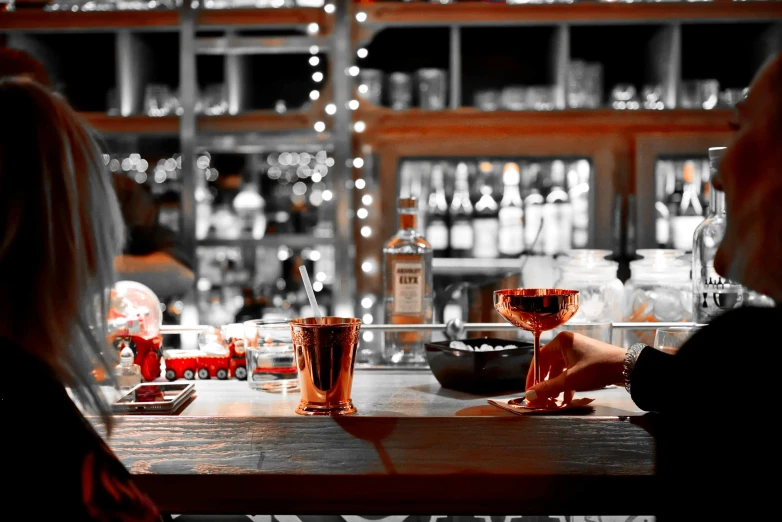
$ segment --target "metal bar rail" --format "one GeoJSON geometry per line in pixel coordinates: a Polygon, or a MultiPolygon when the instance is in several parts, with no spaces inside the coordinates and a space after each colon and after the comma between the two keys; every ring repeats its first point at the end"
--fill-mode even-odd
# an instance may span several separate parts
{"type": "MultiPolygon", "coordinates": [[[[517,329],[517,327],[508,323],[464,323],[460,326],[450,326],[450,322],[446,324],[361,324],[361,330],[384,331],[448,331],[450,327],[465,331],[504,331],[517,329]]],[[[702,324],[689,322],[614,322],[610,324],[615,329],[646,330],[654,330],[660,328],[688,328],[706,326],[702,324]]],[[[160,327],[162,334],[198,333],[212,327],[208,325],[181,326],[177,325],[164,325],[160,327]]],[[[290,328],[286,322],[268,325],[268,329],[285,329],[290,328]]]]}

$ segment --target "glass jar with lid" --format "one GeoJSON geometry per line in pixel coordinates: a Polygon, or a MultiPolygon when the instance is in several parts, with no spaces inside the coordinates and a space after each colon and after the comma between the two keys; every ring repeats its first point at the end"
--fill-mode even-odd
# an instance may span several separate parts
{"type": "MultiPolygon", "coordinates": [[[[625,303],[625,320],[629,322],[688,322],[692,320],[692,298],[691,257],[680,250],[668,249],[637,250],[637,254],[643,258],[630,262],[630,277],[624,285],[625,303]]],[[[655,330],[627,330],[625,337],[625,347],[640,342],[650,345],[654,345],[655,330]]]]}
{"type": "Polygon", "coordinates": [[[612,253],[608,250],[600,250],[578,249],[572,250],[557,259],[557,267],[559,271],[559,276],[554,286],[558,288],[578,290],[580,294],[580,301],[578,313],[572,317],[571,322],[592,323],[600,323],[616,321],[621,321],[623,317],[623,300],[624,288],[622,282],[617,278],[618,263],[604,258],[612,253]]]}

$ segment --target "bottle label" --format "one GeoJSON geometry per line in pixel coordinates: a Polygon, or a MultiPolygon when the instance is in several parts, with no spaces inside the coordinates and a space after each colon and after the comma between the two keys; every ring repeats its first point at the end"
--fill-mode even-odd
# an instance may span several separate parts
{"type": "Polygon", "coordinates": [[[473,229],[470,223],[465,221],[457,221],[452,226],[450,230],[450,244],[452,249],[457,250],[472,250],[474,243],[473,229]]]}
{"type": "Polygon", "coordinates": [[[674,249],[686,251],[692,251],[693,247],[694,236],[695,230],[704,219],[702,216],[678,216],[671,219],[671,228],[673,244],[674,249]]]}
{"type": "Polygon", "coordinates": [[[448,247],[448,228],[442,220],[437,219],[433,219],[428,225],[426,229],[425,238],[432,248],[434,250],[446,250],[448,247]]]}
{"type": "Polygon", "coordinates": [[[421,262],[399,261],[395,261],[393,271],[393,280],[394,314],[419,314],[423,312],[424,283],[424,264],[421,262]]]}
{"type": "Polygon", "coordinates": [[[473,221],[474,235],[474,239],[473,256],[477,258],[496,258],[499,254],[498,247],[499,221],[495,218],[477,218],[473,221]]]}

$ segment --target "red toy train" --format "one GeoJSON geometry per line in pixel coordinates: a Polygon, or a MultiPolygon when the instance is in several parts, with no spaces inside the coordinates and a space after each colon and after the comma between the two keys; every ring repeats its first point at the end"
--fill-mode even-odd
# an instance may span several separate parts
{"type": "Polygon", "coordinates": [[[199,379],[207,379],[215,377],[222,380],[226,379],[232,376],[243,381],[247,378],[246,357],[242,346],[237,349],[237,344],[244,344],[233,340],[228,345],[227,354],[214,354],[199,350],[165,350],[163,357],[166,369],[165,376],[170,382],[180,378],[191,380],[197,375],[199,379]]]}

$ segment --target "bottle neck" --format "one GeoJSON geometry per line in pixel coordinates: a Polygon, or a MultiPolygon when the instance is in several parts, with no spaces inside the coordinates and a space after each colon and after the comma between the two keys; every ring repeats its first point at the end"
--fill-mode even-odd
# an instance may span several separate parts
{"type": "Polygon", "coordinates": [[[716,189],[712,185],[710,188],[709,200],[710,214],[725,214],[726,210],[725,205],[725,193],[716,189]]]}
{"type": "Polygon", "coordinates": [[[514,185],[506,184],[503,193],[503,197],[501,201],[501,205],[512,205],[517,203],[520,204],[521,202],[521,197],[518,185],[514,185]]]}
{"type": "Polygon", "coordinates": [[[400,230],[409,230],[417,228],[417,214],[414,212],[410,212],[408,208],[404,210],[400,210],[399,219],[399,226],[400,230]]]}

